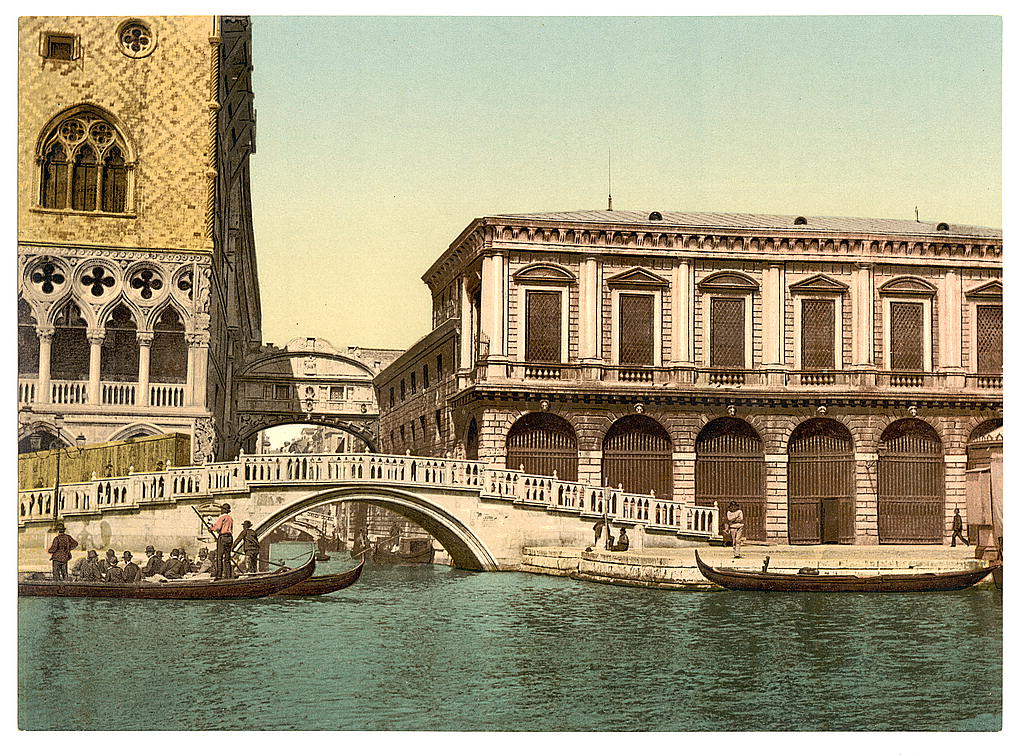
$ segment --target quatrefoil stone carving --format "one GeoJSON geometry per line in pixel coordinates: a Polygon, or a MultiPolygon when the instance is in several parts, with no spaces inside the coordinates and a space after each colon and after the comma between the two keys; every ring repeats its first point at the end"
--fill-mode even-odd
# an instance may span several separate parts
{"type": "Polygon", "coordinates": [[[42,293],[48,295],[52,293],[65,282],[65,277],[53,264],[48,262],[40,265],[31,275],[31,281],[40,289],[42,293]]]}
{"type": "Polygon", "coordinates": [[[131,287],[139,291],[139,295],[144,299],[148,299],[152,298],[154,293],[162,289],[163,282],[156,272],[150,269],[145,269],[132,276],[130,283],[131,287]]]}
{"type": "Polygon", "coordinates": [[[91,271],[82,277],[81,281],[83,285],[89,287],[90,293],[96,297],[102,297],[106,290],[114,285],[114,278],[110,275],[106,269],[101,266],[93,266],[91,271]]]}

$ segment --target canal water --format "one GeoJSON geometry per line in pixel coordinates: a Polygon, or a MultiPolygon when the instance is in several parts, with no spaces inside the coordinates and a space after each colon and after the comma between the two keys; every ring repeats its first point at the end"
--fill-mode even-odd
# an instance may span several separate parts
{"type": "MultiPolygon", "coordinates": [[[[322,598],[239,602],[171,602],[28,598],[19,599],[19,725],[25,729],[640,730],[996,730],[1001,728],[1002,591],[978,589],[946,594],[840,595],[669,592],[601,585],[518,573],[471,573],[438,566],[368,567],[356,586],[322,598]]],[[[337,554],[318,571],[340,571],[351,563],[337,554]]],[[[296,548],[296,544],[275,545],[275,557],[296,548]]]]}

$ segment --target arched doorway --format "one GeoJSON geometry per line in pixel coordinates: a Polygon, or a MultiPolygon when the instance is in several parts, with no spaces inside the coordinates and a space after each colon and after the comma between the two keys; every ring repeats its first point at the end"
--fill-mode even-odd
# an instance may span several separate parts
{"type": "Polygon", "coordinates": [[[944,466],[942,442],[934,428],[919,419],[903,419],[893,423],[883,432],[880,441],[878,471],[878,537],[881,544],[929,544],[942,542],[944,513],[944,466]]]}
{"type": "Polygon", "coordinates": [[[531,413],[519,419],[511,428],[506,439],[507,458],[506,467],[515,470],[522,467],[526,473],[533,475],[555,475],[559,480],[577,481],[578,451],[576,434],[570,423],[560,416],[550,413],[531,413]]]}
{"type": "Polygon", "coordinates": [[[614,487],[621,486],[627,492],[648,494],[653,490],[656,498],[671,499],[673,494],[672,465],[672,441],[667,431],[656,421],[646,415],[634,414],[622,418],[614,423],[604,438],[602,458],[602,478],[605,484],[614,487]]]}
{"type": "Polygon", "coordinates": [[[855,519],[854,442],[849,430],[836,420],[817,418],[801,423],[792,433],[788,447],[788,527],[790,544],[840,543],[853,544],[855,539],[855,519]]]}
{"type": "Polygon", "coordinates": [[[696,505],[711,506],[718,501],[720,522],[724,524],[729,501],[736,501],[744,513],[745,537],[750,540],[762,541],[766,539],[765,504],[765,469],[763,444],[756,430],[747,422],[738,418],[719,418],[707,424],[697,437],[695,478],[696,490],[696,505]]]}
{"type": "Polygon", "coordinates": [[[471,418],[468,427],[466,437],[466,458],[470,460],[477,460],[479,453],[479,435],[478,426],[475,418],[471,418]]]}

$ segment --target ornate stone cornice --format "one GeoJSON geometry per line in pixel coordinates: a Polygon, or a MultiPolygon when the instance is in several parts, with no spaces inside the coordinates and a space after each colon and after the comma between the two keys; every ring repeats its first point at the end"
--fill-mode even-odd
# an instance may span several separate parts
{"type": "Polygon", "coordinates": [[[32,255],[59,256],[63,258],[101,258],[119,260],[159,260],[169,262],[187,262],[210,263],[210,253],[201,251],[164,249],[111,247],[78,245],[72,246],[58,243],[33,242],[18,244],[18,255],[27,257],[32,255]]]}

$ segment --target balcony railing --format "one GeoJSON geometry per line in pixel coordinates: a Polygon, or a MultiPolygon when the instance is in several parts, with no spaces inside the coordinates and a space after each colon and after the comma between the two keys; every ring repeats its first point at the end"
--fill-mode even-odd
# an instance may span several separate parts
{"type": "MultiPolygon", "coordinates": [[[[49,392],[49,403],[64,405],[83,405],[90,404],[89,387],[88,380],[51,380],[49,392]]],[[[121,406],[134,406],[138,404],[139,394],[139,383],[124,381],[101,381],[100,386],[100,403],[104,405],[121,406]]],[[[149,406],[156,407],[183,407],[187,405],[185,384],[151,383],[148,390],[149,406]]],[[[18,384],[18,401],[22,404],[46,403],[39,393],[39,382],[37,378],[20,376],[18,384]]]]}
{"type": "Polygon", "coordinates": [[[18,394],[18,398],[19,404],[30,404],[35,402],[37,381],[34,379],[19,379],[18,394]]]}
{"type": "Polygon", "coordinates": [[[137,384],[134,382],[117,382],[107,381],[101,383],[102,404],[119,405],[134,405],[136,402],[136,392],[137,384]]]}
{"type": "Polygon", "coordinates": [[[149,389],[150,395],[150,405],[156,407],[181,407],[185,405],[185,384],[158,384],[151,384],[149,389]]]}
{"type": "Polygon", "coordinates": [[[51,380],[51,403],[58,404],[88,404],[88,382],[80,380],[51,380]]]}

